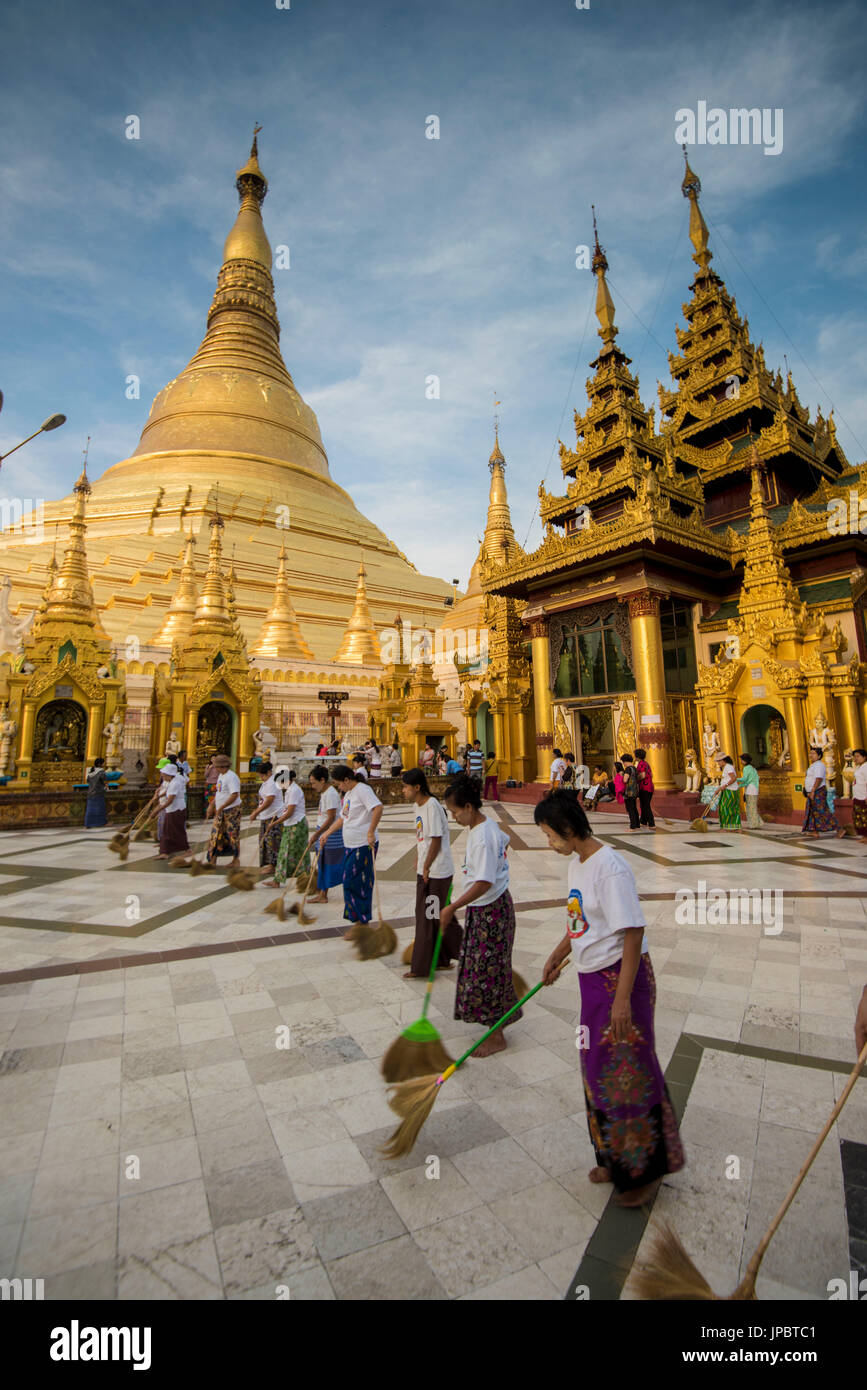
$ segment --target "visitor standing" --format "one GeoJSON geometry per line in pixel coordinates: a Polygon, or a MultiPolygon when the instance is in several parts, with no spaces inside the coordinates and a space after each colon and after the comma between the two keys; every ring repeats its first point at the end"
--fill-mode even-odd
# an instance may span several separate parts
{"type": "Polygon", "coordinates": [[[741,754],[740,759],[743,765],[743,771],[736,785],[744,791],[744,807],[746,823],[748,828],[761,828],[763,822],[758,811],[758,799],[760,787],[758,772],[753,763],[752,757],[747,754],[741,754]]]}
{"type": "Polygon", "coordinates": [[[363,778],[358,778],[347,765],[339,765],[332,771],[332,777],[342,797],[341,814],[323,834],[319,843],[324,848],[333,834],[342,832],[345,851],[343,865],[344,919],[352,923],[369,923],[372,916],[372,900],[374,884],[374,861],[377,844],[377,828],[383,812],[383,806],[376,794],[363,778]]]}
{"type": "MultiPolygon", "coordinates": [[[[421,769],[409,769],[402,775],[404,800],[415,806],[415,827],[417,850],[417,861],[414,946],[409,970],[403,978],[428,978],[440,924],[441,915],[450,891],[454,872],[447,815],[439,801],[431,795],[425,774],[421,769]],[[436,915],[431,917],[432,899],[436,900],[436,915]]],[[[444,932],[437,968],[450,969],[461,948],[461,928],[454,919],[444,932]]]]}
{"type": "Polygon", "coordinates": [[[427,742],[420,755],[418,764],[421,769],[427,774],[432,771],[435,759],[435,749],[427,742]]]}
{"type": "MultiPolygon", "coordinates": [[[[466,907],[463,941],[460,952],[454,1018],[491,1027],[517,1002],[513,981],[512,956],[516,926],[513,901],[509,890],[508,835],[481,812],[481,789],[477,779],[461,773],[446,789],[443,800],[457,823],[468,830],[462,873],[463,890],[458,898],[443,908],[440,920],[444,934],[451,926],[458,908],[466,907]]],[[[481,1059],[503,1050],[507,1046],[503,1028],[499,1028],[472,1055],[481,1059]]],[[[509,1020],[510,1025],[523,1015],[520,1009],[509,1020]]]]}
{"type": "Polygon", "coordinates": [[[740,812],[740,797],[738,777],[731,756],[725,755],[722,760],[718,811],[720,828],[740,832],[741,823],[740,812]]]}
{"type": "Polygon", "coordinates": [[[621,763],[622,768],[623,798],[629,818],[629,827],[632,832],[640,829],[640,822],[637,807],[639,788],[637,772],[631,755],[624,753],[621,763]]]}
{"type": "Polygon", "coordinates": [[[309,779],[311,787],[319,796],[316,829],[308,848],[312,850],[319,844],[317,883],[318,893],[311,898],[311,902],[327,902],[329,889],[343,883],[344,842],[341,831],[337,830],[330,835],[327,846],[322,845],[322,838],[334,825],[340,814],[341,802],[339,792],[330,782],[329,770],[324,766],[316,766],[311,771],[309,779]]]}
{"type": "Polygon", "coordinates": [[[370,777],[373,779],[379,779],[382,775],[382,755],[378,745],[371,739],[369,751],[370,763],[369,762],[370,777]]]}
{"type": "Polygon", "coordinates": [[[478,782],[480,794],[482,790],[482,782],[484,766],[484,755],[480,740],[476,739],[471,747],[467,747],[467,774],[478,782]]]}
{"type": "Polygon", "coordinates": [[[550,768],[550,789],[553,790],[557,788],[562,784],[563,778],[567,765],[559,748],[553,748],[553,757],[550,768]]]}
{"type": "Polygon", "coordinates": [[[867,842],[867,751],[860,747],[853,750],[853,760],[855,767],[855,775],[852,785],[853,811],[853,826],[856,834],[862,841],[867,842]]]}
{"type": "Polygon", "coordinates": [[[158,858],[165,859],[172,855],[188,851],[190,847],[186,832],[186,780],[177,765],[169,762],[161,771],[162,783],[160,801],[162,812],[162,825],[160,833],[158,858]]]}
{"type": "Polygon", "coordinates": [[[403,769],[403,760],[399,742],[396,737],[390,749],[390,758],[391,776],[396,777],[401,776],[403,769]]]}
{"type": "Polygon", "coordinates": [[[355,775],[362,778],[367,781],[369,777],[368,769],[366,763],[365,756],[361,753],[356,753],[353,757],[353,766],[352,770],[355,775]]]}
{"type": "Polygon", "coordinates": [[[651,768],[646,758],[646,751],[640,748],[635,750],[635,768],[638,780],[638,797],[640,808],[640,825],[655,829],[655,821],[651,807],[651,803],[654,791],[654,786],[651,768]]]}
{"type": "Polygon", "coordinates": [[[87,786],[84,828],[103,828],[107,823],[107,801],[106,797],[107,781],[104,757],[97,757],[85,776],[87,786]]]}
{"type": "Polygon", "coordinates": [[[213,802],[217,783],[220,775],[219,770],[216,765],[215,758],[211,756],[204,775],[205,795],[204,794],[206,818],[209,815],[211,806],[213,802]]]}
{"type": "Polygon", "coordinates": [[[846,833],[828,807],[827,790],[827,774],[820,747],[809,747],[809,764],[803,786],[806,803],[802,834],[807,838],[818,838],[820,833],[835,831],[837,838],[842,838],[846,833]]]}
{"type": "Polygon", "coordinates": [[[259,868],[272,868],[276,865],[282,833],[280,818],[285,808],[283,792],[274,776],[273,764],[269,760],[259,764],[257,774],[260,778],[259,800],[256,809],[251,813],[250,822],[259,821],[259,868]]]}
{"type": "Polygon", "coordinates": [[[208,808],[207,817],[212,818],[214,822],[206,854],[207,863],[214,864],[221,855],[231,854],[233,868],[240,864],[240,835],[242,811],[241,786],[239,777],[232,768],[230,758],[226,755],[217,755],[212,762],[218,774],[213,798],[208,808]]]}
{"type": "Polygon", "coordinates": [[[178,766],[188,785],[191,778],[191,764],[189,763],[186,749],[181,749],[177,757],[178,766]]]}
{"type": "Polygon", "coordinates": [[[546,984],[553,984],[570,953],[580,982],[582,1045],[579,1050],[590,1136],[597,1162],[588,1175],[592,1183],[614,1183],[616,1205],[637,1208],[653,1195],[665,1175],[681,1170],[685,1161],[676,1118],[655,1049],[654,1030],[655,983],[634,876],[625,858],[593,836],[585,814],[575,797],[566,790],[547,795],[535,808],[534,816],[557,855],[569,856],[566,934],[547,960],[542,976],[546,984]],[[628,1084],[614,1084],[613,1078],[628,1078],[628,1084]]]}
{"type": "Polygon", "coordinates": [[[498,763],[495,755],[492,751],[486,758],[484,766],[485,776],[483,799],[490,799],[499,802],[498,783],[498,763]]]}

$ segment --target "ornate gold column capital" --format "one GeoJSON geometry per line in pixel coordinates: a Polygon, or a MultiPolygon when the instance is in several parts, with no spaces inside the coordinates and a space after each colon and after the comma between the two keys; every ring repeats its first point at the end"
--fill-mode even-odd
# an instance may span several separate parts
{"type": "Polygon", "coordinates": [[[629,619],[635,619],[644,616],[657,616],[659,612],[660,595],[650,590],[641,590],[626,596],[624,601],[628,604],[629,619]]]}
{"type": "Polygon", "coordinates": [[[531,640],[542,638],[546,640],[549,636],[549,618],[545,615],[532,620],[528,625],[529,636],[531,640]]]}

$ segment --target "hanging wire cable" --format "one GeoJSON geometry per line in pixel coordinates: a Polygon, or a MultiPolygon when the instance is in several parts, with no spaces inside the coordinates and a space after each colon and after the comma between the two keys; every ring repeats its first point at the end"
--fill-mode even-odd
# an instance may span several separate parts
{"type": "MultiPolygon", "coordinates": [[[[681,221],[657,303],[650,321],[651,330],[660,309],[674,262],[682,240],[685,222],[681,221]]],[[[638,378],[646,346],[646,339],[644,339],[635,367],[635,374],[638,378]]]]}
{"type": "MultiPolygon", "coordinates": [[[[584,347],[590,316],[593,305],[592,290],[588,298],[588,307],[581,339],[576,358],[569,386],[560,418],[556,437],[550,453],[545,473],[542,482],[543,486],[547,480],[554,455],[561,437],[563,422],[571,400],[575,380],[580,363],[583,357],[584,347]]],[[[522,549],[526,550],[530,534],[538,512],[538,501],[533,510],[522,549]]]]}

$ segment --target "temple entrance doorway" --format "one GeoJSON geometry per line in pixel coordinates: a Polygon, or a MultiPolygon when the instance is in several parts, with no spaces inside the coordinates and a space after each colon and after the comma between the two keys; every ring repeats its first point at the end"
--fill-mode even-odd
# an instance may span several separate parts
{"type": "Polygon", "coordinates": [[[482,749],[486,756],[494,752],[494,721],[488,702],[482,702],[476,714],[476,732],[475,737],[479,739],[482,745],[482,749]]]}
{"type": "Polygon", "coordinates": [[[785,756],[788,752],[788,736],[784,719],[777,709],[767,704],[759,704],[748,708],[741,720],[741,747],[735,751],[750,754],[757,769],[768,768],[782,769],[786,765],[785,756]]]}
{"type": "Polygon", "coordinates": [[[603,766],[608,773],[612,774],[614,757],[614,733],[611,706],[607,704],[600,706],[580,706],[573,711],[577,745],[575,749],[576,762],[586,764],[591,772],[596,764],[603,766]]]}
{"type": "Polygon", "coordinates": [[[56,699],[46,704],[39,710],[36,721],[33,749],[34,761],[84,761],[87,727],[87,716],[84,708],[73,699],[56,699]]]}
{"type": "Polygon", "coordinates": [[[199,750],[213,750],[217,754],[225,754],[234,761],[234,732],[235,718],[231,707],[221,701],[209,701],[199,709],[197,724],[197,746],[199,750]]]}

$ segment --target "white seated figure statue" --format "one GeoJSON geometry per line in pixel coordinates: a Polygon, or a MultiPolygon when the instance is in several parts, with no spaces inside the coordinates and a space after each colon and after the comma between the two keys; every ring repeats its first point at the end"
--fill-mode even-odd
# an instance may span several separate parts
{"type": "Polygon", "coordinates": [[[171,731],[165,745],[165,756],[177,756],[181,750],[181,745],[174,731],[171,731]]]}
{"type": "Polygon", "coordinates": [[[722,751],[720,739],[715,724],[706,720],[704,724],[702,739],[705,773],[711,782],[718,782],[721,775],[718,762],[722,757],[722,751]]]}

